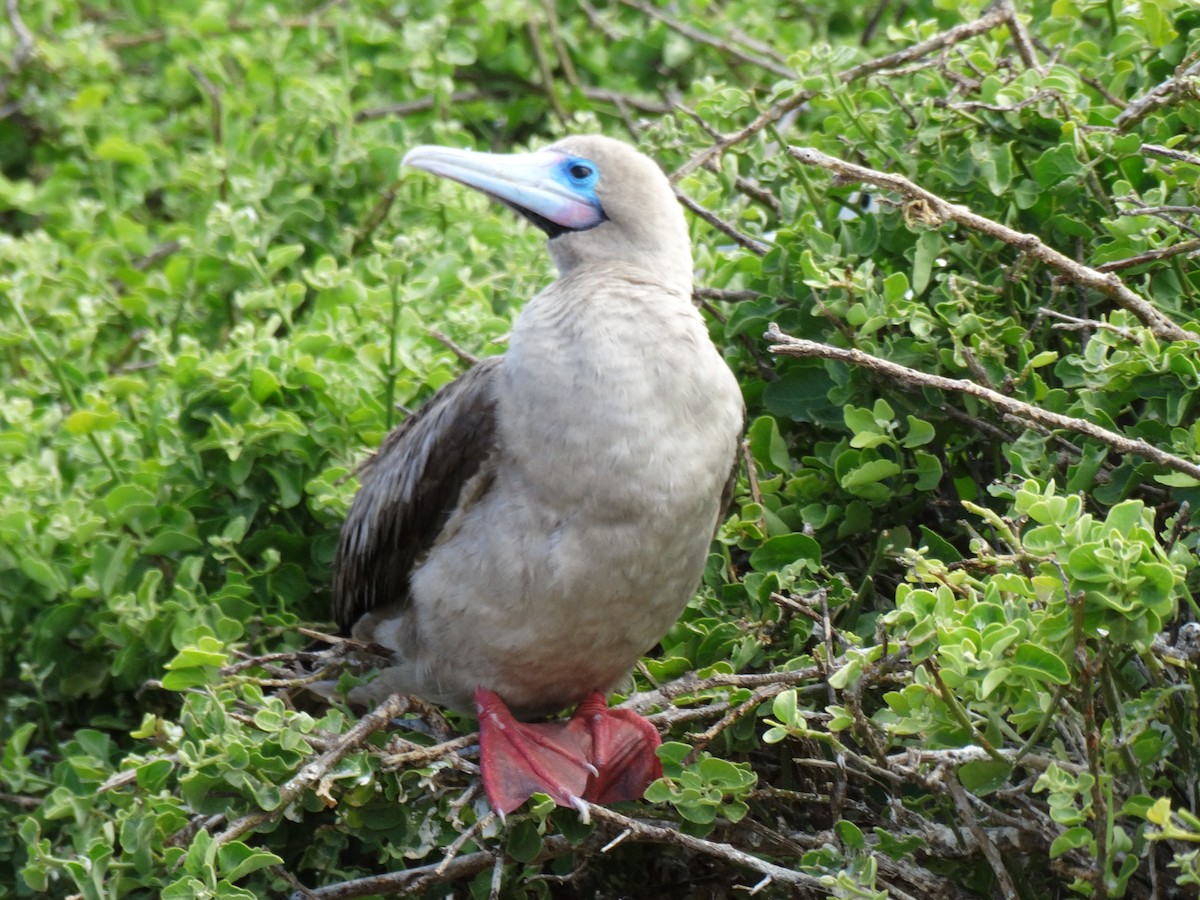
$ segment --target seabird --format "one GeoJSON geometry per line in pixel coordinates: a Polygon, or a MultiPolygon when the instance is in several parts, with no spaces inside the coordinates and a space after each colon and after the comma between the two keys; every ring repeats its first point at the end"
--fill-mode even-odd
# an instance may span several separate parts
{"type": "Polygon", "coordinates": [[[507,353],[477,363],[391,432],[368,464],[339,539],[334,584],[333,612],[342,630],[391,650],[394,659],[364,688],[366,701],[404,692],[479,717],[482,777],[490,802],[503,816],[540,790],[565,807],[638,798],[661,771],[656,728],[629,710],[608,709],[606,697],[672,625],[698,586],[713,536],[731,498],[744,415],[740,390],[692,302],[693,267],[686,222],[667,179],[653,161],[618,140],[575,135],[534,153],[503,155],[432,146],[412,148],[403,163],[475,188],[514,210],[545,232],[559,278],[530,300],[515,321],[507,353]],[[573,706],[579,707],[569,721],[531,721],[573,706]]]}

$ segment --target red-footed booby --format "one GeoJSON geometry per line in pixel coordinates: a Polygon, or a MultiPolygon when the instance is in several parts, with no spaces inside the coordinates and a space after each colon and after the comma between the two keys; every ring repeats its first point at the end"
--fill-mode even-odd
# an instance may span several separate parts
{"type": "Polygon", "coordinates": [[[531,154],[500,155],[429,146],[413,148],[403,162],[474,188],[505,204],[544,230],[560,277],[530,301],[516,319],[507,353],[485,360],[442,389],[389,435],[362,473],[361,485],[340,535],[334,585],[334,613],[343,630],[393,651],[393,663],[366,686],[368,700],[401,691],[479,717],[483,784],[494,809],[506,815],[539,790],[566,807],[638,798],[662,770],[654,751],[660,742],[654,726],[627,710],[608,710],[606,696],[675,621],[700,582],[711,540],[731,494],[744,412],[739,388],[692,303],[692,262],[686,223],[667,180],[652,161],[618,140],[578,135],[531,154]],[[521,722],[575,706],[568,722],[521,722]]]}

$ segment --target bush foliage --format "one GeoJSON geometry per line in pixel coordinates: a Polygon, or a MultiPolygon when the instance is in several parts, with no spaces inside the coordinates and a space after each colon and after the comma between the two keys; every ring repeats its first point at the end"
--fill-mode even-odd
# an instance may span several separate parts
{"type": "Polygon", "coordinates": [[[1200,12],[1186,0],[860,3],[440,2],[79,2],[9,2],[0,79],[0,471],[0,896],[150,897],[361,896],[396,891],[442,896],[724,896],[741,884],[767,896],[1182,896],[1200,887],[1195,504],[1200,501],[1197,349],[1200,12]],[[664,777],[642,802],[592,818],[537,803],[499,823],[480,797],[471,750],[315,703],[300,687],[304,625],[327,628],[331,556],[361,458],[403,416],[477,357],[501,352],[514,314],[552,275],[539,236],[473,193],[397,170],[404,149],[421,142],[515,149],[586,130],[634,139],[672,172],[692,216],[700,301],[748,400],[747,465],[697,598],[640,669],[632,702],[665,730],[664,777]],[[833,358],[773,356],[763,335],[772,321],[785,333],[989,388],[1012,400],[1104,429],[1049,428],[943,385],[909,384],[833,358]],[[800,145],[913,183],[1025,237],[1015,244],[892,189],[869,188],[805,164],[786,148],[800,145]],[[1155,316],[1086,280],[1088,271],[1129,289],[1155,316]],[[1057,249],[1074,268],[1045,264],[1035,245],[1057,249]],[[1135,453],[1104,435],[1146,442],[1159,454],[1135,453]]]}

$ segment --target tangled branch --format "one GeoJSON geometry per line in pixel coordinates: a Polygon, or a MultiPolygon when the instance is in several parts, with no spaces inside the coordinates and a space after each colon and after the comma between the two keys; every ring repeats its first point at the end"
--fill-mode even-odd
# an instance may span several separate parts
{"type": "Polygon", "coordinates": [[[904,386],[917,388],[926,387],[974,396],[1021,420],[1052,428],[1073,431],[1102,442],[1119,453],[1138,455],[1150,461],[1200,480],[1200,465],[1162,450],[1140,439],[1131,439],[1082,419],[1053,413],[964,379],[954,379],[922,372],[876,357],[856,349],[846,349],[792,337],[783,333],[772,323],[765,336],[772,344],[769,350],[780,355],[802,358],[821,358],[837,360],[866,368],[904,386]]]}
{"type": "Polygon", "coordinates": [[[835,158],[812,148],[788,147],[789,154],[803,164],[827,169],[844,181],[866,183],[901,194],[908,201],[907,210],[911,217],[934,227],[952,221],[1004,242],[1057,270],[1066,280],[1094,290],[1111,299],[1136,316],[1161,339],[1197,341],[1199,336],[1185,330],[1162,314],[1146,300],[1131,290],[1113,273],[1104,273],[1076,261],[1043,243],[1037,236],[1017,231],[973,212],[962,205],[952,203],[899,175],[882,172],[835,158]]]}

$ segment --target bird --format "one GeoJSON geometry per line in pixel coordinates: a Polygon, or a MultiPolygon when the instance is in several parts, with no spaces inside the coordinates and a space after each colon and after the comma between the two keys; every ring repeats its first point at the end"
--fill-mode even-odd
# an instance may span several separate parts
{"type": "Polygon", "coordinates": [[[411,148],[402,164],[468,186],[510,208],[545,233],[558,277],[526,303],[514,321],[506,352],[475,364],[392,430],[360,471],[360,484],[340,533],[333,576],[333,611],[342,632],[388,649],[392,658],[364,688],[366,701],[401,692],[478,718],[481,776],[490,804],[503,818],[538,791],[587,815],[586,801],[604,804],[638,798],[661,773],[656,727],[630,710],[608,707],[607,697],[674,624],[699,585],[716,531],[729,506],[738,469],[745,408],[738,384],[692,301],[693,265],[687,224],[669,181],[656,163],[623,141],[599,135],[573,135],[534,152],[503,154],[428,145],[411,148]],[[543,719],[575,706],[569,720],[543,719]]]}

